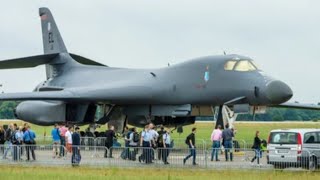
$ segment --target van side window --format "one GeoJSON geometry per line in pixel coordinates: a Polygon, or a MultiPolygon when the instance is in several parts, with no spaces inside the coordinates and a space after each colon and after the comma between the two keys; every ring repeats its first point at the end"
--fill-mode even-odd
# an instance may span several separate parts
{"type": "Polygon", "coordinates": [[[307,132],[309,133],[305,133],[304,138],[304,143],[307,144],[318,143],[319,145],[320,141],[320,132],[307,132]]]}

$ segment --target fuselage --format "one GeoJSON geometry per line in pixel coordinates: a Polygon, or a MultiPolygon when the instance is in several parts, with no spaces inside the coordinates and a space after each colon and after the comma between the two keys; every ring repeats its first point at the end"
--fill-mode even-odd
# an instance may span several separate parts
{"type": "Polygon", "coordinates": [[[240,97],[245,97],[246,104],[255,105],[268,105],[279,104],[285,102],[291,98],[292,92],[289,86],[284,83],[269,76],[265,73],[257,68],[246,70],[245,67],[239,70],[235,70],[237,63],[241,62],[243,64],[253,62],[250,58],[238,55],[227,55],[223,56],[208,56],[194,59],[178,64],[163,68],[155,69],[136,69],[116,68],[97,66],[78,65],[72,67],[58,76],[50,80],[43,86],[49,86],[62,87],[66,90],[84,90],[94,88],[99,89],[98,94],[103,92],[103,88],[107,89],[105,93],[110,93],[110,89],[119,90],[128,95],[131,102],[124,102],[120,101],[116,102],[111,101],[108,103],[121,104],[135,104],[134,98],[137,97],[137,104],[189,104],[212,105],[221,105],[233,99],[240,97]],[[225,66],[230,61],[235,61],[232,68],[225,66]],[[140,91],[135,93],[130,92],[130,87],[135,87],[131,90],[140,91]],[[128,88],[128,92],[120,87],[128,88]]]}

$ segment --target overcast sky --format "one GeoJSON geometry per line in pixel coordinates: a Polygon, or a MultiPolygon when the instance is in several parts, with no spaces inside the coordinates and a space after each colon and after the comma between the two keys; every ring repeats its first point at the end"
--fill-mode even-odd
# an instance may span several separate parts
{"type": "MultiPolygon", "coordinates": [[[[196,57],[221,54],[225,51],[230,54],[239,54],[248,56],[255,60],[265,72],[289,84],[294,93],[292,100],[307,103],[315,103],[320,102],[319,68],[320,62],[319,52],[320,48],[320,0],[223,0],[219,1],[207,0],[180,1],[170,0],[76,0],[53,0],[49,1],[41,0],[26,1],[11,0],[1,2],[0,11],[0,60],[43,54],[40,21],[38,14],[38,8],[44,6],[50,8],[69,52],[78,54],[111,66],[137,68],[150,68],[166,66],[168,62],[174,64],[196,57]]],[[[45,79],[44,65],[36,68],[11,70],[0,70],[0,83],[3,84],[2,90],[6,92],[19,92],[32,91],[35,86],[45,79]]]]}

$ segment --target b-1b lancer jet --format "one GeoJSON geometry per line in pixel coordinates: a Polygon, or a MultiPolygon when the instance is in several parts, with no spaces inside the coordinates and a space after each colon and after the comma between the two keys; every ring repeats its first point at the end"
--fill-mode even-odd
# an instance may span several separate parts
{"type": "Polygon", "coordinates": [[[257,112],[269,106],[281,106],[288,107],[292,106],[304,108],[318,109],[318,106],[302,106],[286,103],[293,95],[292,91],[288,85],[279,80],[272,78],[258,68],[251,58],[239,55],[230,55],[208,56],[193,59],[179,64],[157,69],[139,69],[113,68],[83,57],[68,52],[51,13],[48,8],[39,8],[39,14],[41,20],[44,54],[42,55],[0,61],[0,69],[23,68],[28,68],[42,65],[46,65],[46,80],[38,85],[33,92],[19,93],[5,93],[0,95],[0,101],[11,100],[22,101],[15,110],[16,118],[40,125],[50,125],[56,123],[67,122],[77,124],[100,123],[113,122],[120,126],[127,124],[141,126],[150,122],[157,124],[176,126],[186,125],[194,123],[196,116],[211,115],[216,107],[220,107],[218,121],[222,123],[221,119],[222,106],[235,113],[248,112],[257,112]]]}

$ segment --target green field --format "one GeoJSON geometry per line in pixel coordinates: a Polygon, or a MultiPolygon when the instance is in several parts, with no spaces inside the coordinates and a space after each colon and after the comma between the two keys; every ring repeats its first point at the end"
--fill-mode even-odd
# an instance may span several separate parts
{"type": "Polygon", "coordinates": [[[67,179],[79,179],[83,180],[100,179],[106,180],[107,179],[125,179],[130,180],[153,179],[192,179],[218,179],[255,180],[257,179],[262,180],[266,179],[271,180],[283,179],[298,180],[302,179],[307,180],[318,180],[320,177],[320,173],[302,172],[270,171],[253,171],[241,170],[243,171],[235,170],[216,170],[188,169],[173,169],[129,168],[102,168],[80,167],[76,168],[68,167],[43,167],[5,166],[0,166],[1,179],[11,180],[29,179],[38,180],[46,180],[50,179],[54,180],[67,179]]]}
{"type": "MultiPolygon", "coordinates": [[[[235,127],[237,131],[236,135],[236,139],[241,142],[243,140],[247,142],[247,144],[252,144],[255,133],[258,129],[260,132],[260,137],[263,139],[267,139],[270,131],[274,129],[302,128],[320,128],[320,122],[276,122],[272,123],[268,122],[264,123],[265,122],[236,122],[235,127]]],[[[200,122],[202,123],[197,123],[193,125],[185,126],[183,129],[183,133],[179,134],[175,131],[173,132],[172,137],[174,139],[179,139],[183,140],[191,131],[191,127],[197,127],[197,133],[196,137],[200,142],[200,138],[204,140],[208,143],[210,143],[210,136],[214,126],[214,123],[206,122],[200,122]]],[[[37,136],[50,136],[52,126],[42,126],[32,125],[32,129],[36,132],[37,136]]],[[[5,124],[12,122],[16,123],[19,125],[23,125],[24,122],[20,121],[0,121],[0,125],[5,124]]],[[[105,131],[105,126],[101,126],[97,131],[105,131]]],[[[82,126],[80,130],[85,130],[86,126],[82,126]]]]}

